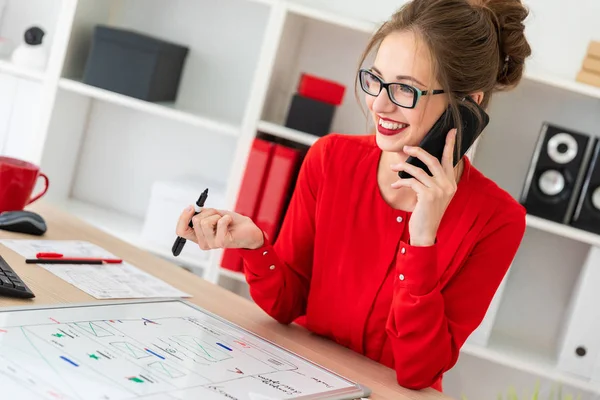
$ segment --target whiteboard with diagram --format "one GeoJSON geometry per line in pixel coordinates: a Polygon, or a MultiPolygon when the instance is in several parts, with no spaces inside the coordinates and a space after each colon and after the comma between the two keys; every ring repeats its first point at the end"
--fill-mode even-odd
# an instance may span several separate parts
{"type": "Polygon", "coordinates": [[[58,306],[46,308],[21,308],[0,311],[0,387],[14,399],[73,400],[124,400],[128,399],[165,400],[202,399],[207,400],[340,399],[351,399],[369,396],[369,389],[333,373],[206,311],[182,300],[164,300],[58,306]]]}

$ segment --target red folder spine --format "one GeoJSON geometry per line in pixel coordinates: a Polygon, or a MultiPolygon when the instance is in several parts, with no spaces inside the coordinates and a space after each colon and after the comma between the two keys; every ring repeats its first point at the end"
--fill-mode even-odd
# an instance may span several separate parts
{"type": "Polygon", "coordinates": [[[286,206],[286,202],[294,179],[298,163],[300,159],[300,151],[295,149],[289,148],[278,144],[275,148],[272,161],[267,176],[263,196],[256,217],[254,221],[265,233],[271,241],[275,241],[277,236],[286,206]]]}
{"type": "MultiPolygon", "coordinates": [[[[256,138],[252,145],[241,184],[235,208],[236,212],[254,219],[258,209],[266,181],[267,176],[275,147],[274,143],[256,138]]],[[[243,262],[241,257],[235,249],[224,249],[221,261],[221,267],[240,272],[243,271],[243,262]]]]}

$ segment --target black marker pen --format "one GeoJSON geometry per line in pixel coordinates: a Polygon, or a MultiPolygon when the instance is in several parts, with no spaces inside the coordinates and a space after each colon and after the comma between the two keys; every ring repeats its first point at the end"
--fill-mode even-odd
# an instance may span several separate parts
{"type": "MultiPolygon", "coordinates": [[[[174,243],[172,248],[172,252],[174,256],[178,256],[181,252],[186,242],[186,239],[178,236],[174,243]]],[[[198,214],[204,206],[206,200],[208,196],[208,187],[200,196],[194,206],[195,209],[194,216],[198,214]]],[[[193,224],[191,218],[188,226],[193,229],[193,224]]]]}

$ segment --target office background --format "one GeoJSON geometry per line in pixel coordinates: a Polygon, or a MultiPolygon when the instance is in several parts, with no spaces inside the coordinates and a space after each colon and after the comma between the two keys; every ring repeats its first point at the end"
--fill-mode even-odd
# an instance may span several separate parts
{"type": "MultiPolygon", "coordinates": [[[[275,226],[282,215],[299,161],[318,135],[290,127],[289,113],[303,75],[332,81],[345,88],[343,96],[323,107],[330,131],[362,135],[371,128],[353,94],[358,58],[376,26],[402,4],[401,0],[0,0],[0,153],[34,162],[50,177],[50,189],[45,199],[128,242],[168,259],[247,298],[247,287],[234,262],[224,267],[222,251],[203,252],[189,245],[177,260],[170,256],[175,220],[184,206],[194,201],[205,187],[210,187],[208,206],[235,209],[249,205],[237,202],[246,182],[258,177],[247,174],[248,161],[260,163],[261,145],[268,142],[286,171],[284,190],[270,200],[280,214],[265,211],[264,218],[275,226]],[[88,70],[98,25],[139,32],[186,48],[175,97],[168,100],[137,97],[101,87],[117,64],[110,56],[96,75],[88,70]],[[27,48],[29,54],[13,60],[13,52],[22,45],[25,31],[36,25],[45,32],[41,45],[27,48]]],[[[538,381],[546,394],[560,383],[565,393],[581,394],[583,400],[600,398],[600,321],[593,307],[593,280],[600,263],[595,246],[600,247],[600,234],[530,213],[524,242],[483,323],[464,348],[458,365],[446,375],[445,388],[451,396],[473,399],[494,399],[512,385],[521,393],[533,391],[538,381]]],[[[591,137],[600,137],[600,88],[576,80],[592,40],[600,40],[600,3],[596,0],[526,0],[531,12],[525,30],[533,50],[522,84],[515,91],[496,95],[490,107],[491,122],[472,157],[475,165],[519,200],[544,122],[591,137]]],[[[146,62],[132,67],[142,86],[159,87],[146,62]]],[[[137,38],[128,42],[129,52],[150,45],[137,38]]],[[[106,44],[120,39],[105,36],[106,44]]],[[[177,66],[168,68],[168,74],[177,73],[177,66]]]]}

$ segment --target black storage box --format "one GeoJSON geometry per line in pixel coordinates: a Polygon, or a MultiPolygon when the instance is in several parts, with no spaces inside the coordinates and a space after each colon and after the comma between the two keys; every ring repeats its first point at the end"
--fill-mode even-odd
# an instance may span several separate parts
{"type": "Polygon", "coordinates": [[[294,129],[319,136],[323,136],[330,133],[330,128],[336,108],[336,106],[299,95],[300,94],[294,94],[287,116],[285,126],[294,129]]]}
{"type": "Polygon", "coordinates": [[[140,99],[153,102],[164,101],[175,101],[177,94],[180,80],[185,60],[189,51],[187,47],[151,37],[137,32],[114,28],[100,25],[95,27],[91,50],[87,60],[83,79],[84,83],[140,99]]]}

